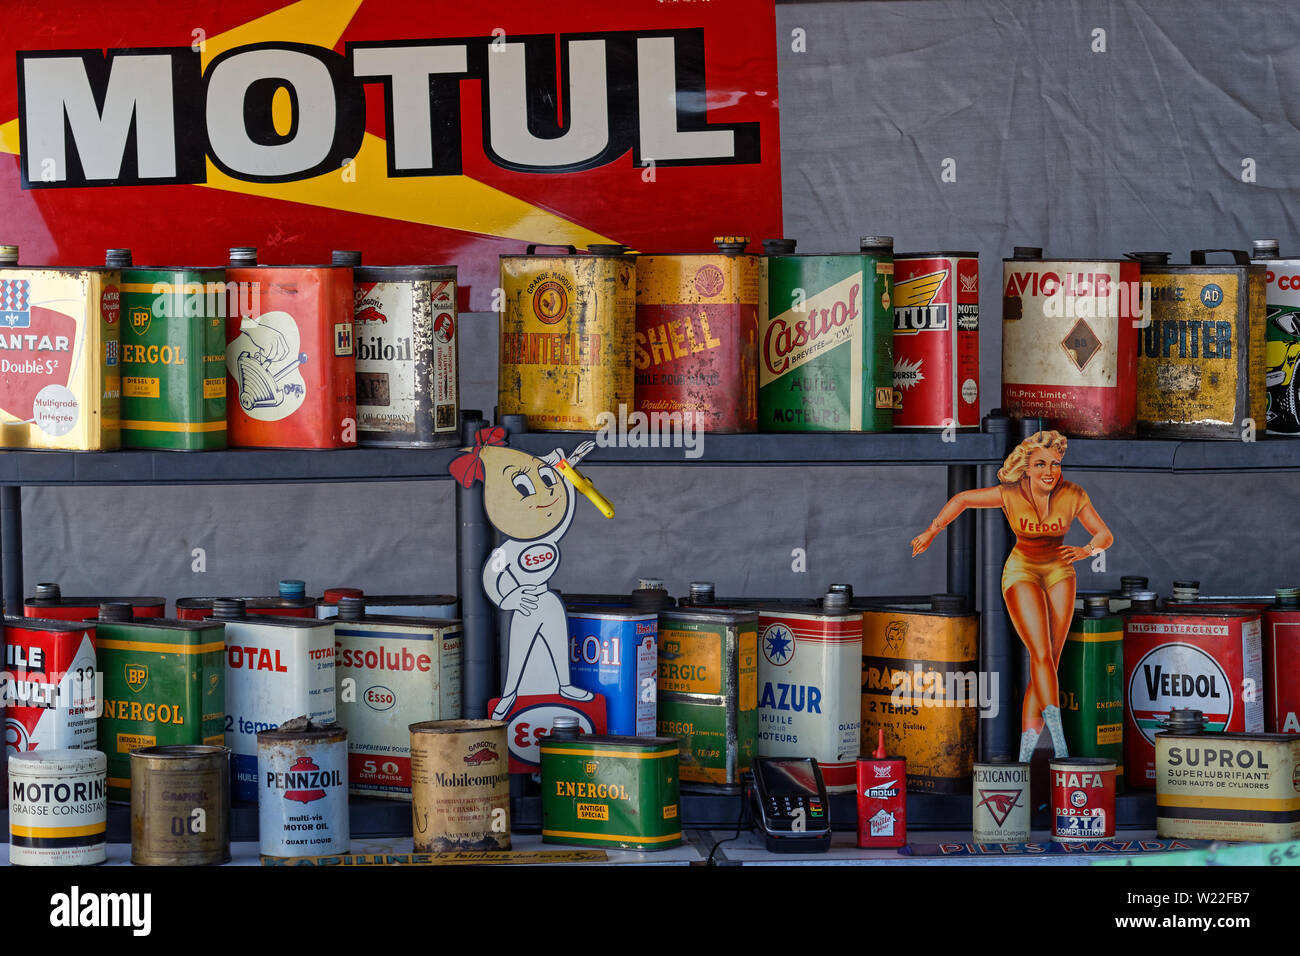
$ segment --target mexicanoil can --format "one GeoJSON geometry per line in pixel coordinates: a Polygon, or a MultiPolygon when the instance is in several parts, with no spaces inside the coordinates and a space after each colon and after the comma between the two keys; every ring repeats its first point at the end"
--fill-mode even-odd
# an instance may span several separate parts
{"type": "Polygon", "coordinates": [[[107,813],[105,756],[96,750],[50,749],[24,753],[10,753],[7,764],[10,779],[9,840],[9,860],[12,865],[38,866],[90,865],[104,862],[107,857],[107,813]]]}
{"type": "Polygon", "coordinates": [[[911,792],[961,793],[970,785],[976,748],[978,713],[978,616],[969,611],[964,596],[940,594],[921,604],[873,607],[863,612],[863,647],[861,673],[861,714],[863,739],[871,740],[883,729],[893,751],[906,760],[908,773],[907,786],[911,792]]]}
{"type": "Polygon", "coordinates": [[[98,722],[98,746],[108,757],[109,800],[128,801],[131,785],[131,752],[138,749],[174,745],[221,745],[224,741],[225,705],[225,653],[224,626],[218,622],[191,622],[165,619],[131,620],[128,605],[105,604],[96,623],[96,649],[103,682],[103,710],[98,722]]]}
{"type": "Polygon", "coordinates": [[[82,621],[97,617],[101,606],[106,603],[126,603],[132,607],[134,617],[138,619],[159,618],[165,614],[166,598],[149,596],[131,597],[103,596],[64,596],[58,583],[41,583],[36,586],[34,597],[25,599],[23,611],[25,617],[49,620],[82,621]]]}
{"type": "Polygon", "coordinates": [[[234,800],[257,801],[258,795],[256,735],[302,714],[318,724],[332,724],[336,718],[335,689],[335,644],[333,623],[301,618],[247,616],[239,599],[218,599],[213,617],[225,625],[226,653],[226,698],[225,743],[232,751],[234,800]]]}
{"type": "Polygon", "coordinates": [[[567,609],[569,636],[569,669],[571,684],[605,697],[607,729],[612,736],[654,737],[656,732],[658,645],[658,617],[657,613],[612,609],[567,609]]]}
{"type": "Polygon", "coordinates": [[[637,258],[635,385],[636,410],[646,414],[680,415],[684,421],[714,433],[755,432],[757,424],[758,257],[744,254],[748,237],[715,237],[718,253],[694,255],[642,255],[637,258]]]}
{"type": "Polygon", "coordinates": [[[1051,777],[1053,836],[1057,842],[1075,842],[1110,839],[1115,835],[1115,779],[1116,761],[1098,757],[1052,758],[1048,764],[1051,777]]]}
{"type": "MultiPolygon", "coordinates": [[[[238,598],[244,602],[244,611],[251,616],[299,617],[306,618],[318,617],[316,610],[319,599],[307,596],[304,581],[285,578],[278,583],[278,594],[274,596],[250,597],[238,598]]],[[[212,617],[215,602],[222,599],[213,597],[190,597],[177,599],[177,617],[182,620],[202,620],[212,617]]]]}
{"type": "Polygon", "coordinates": [[[1265,697],[1264,725],[1266,731],[1271,733],[1300,734],[1300,588],[1277,589],[1275,604],[1263,612],[1263,662],[1265,697]]]}
{"type": "Polygon", "coordinates": [[[458,617],[458,602],[455,594],[391,595],[385,594],[367,595],[359,588],[337,587],[326,589],[315,609],[315,616],[323,619],[337,616],[339,602],[342,597],[363,597],[366,614],[449,619],[458,617]]]}
{"type": "Polygon", "coordinates": [[[551,256],[534,254],[538,246],[529,245],[525,256],[501,256],[500,269],[506,304],[501,316],[498,415],[524,414],[531,430],[596,430],[609,421],[602,413],[621,418],[634,404],[633,358],[636,327],[636,273],[634,260],[622,246],[592,246],[589,254],[551,256]]]}
{"type": "Polygon", "coordinates": [[[974,764],[972,788],[972,840],[977,843],[1020,843],[1029,841],[1031,828],[1030,811],[1030,764],[995,758],[987,762],[978,762],[974,764]]]}
{"type": "Polygon", "coordinates": [[[926,252],[895,255],[893,352],[894,388],[893,428],[927,430],[978,428],[980,423],[979,356],[979,267],[978,252],[926,252]]]}
{"type": "Polygon", "coordinates": [[[1141,331],[1142,343],[1137,365],[1137,426],[1140,433],[1159,437],[1242,440],[1245,428],[1252,431],[1266,420],[1265,347],[1265,265],[1252,262],[1243,250],[1192,250],[1191,265],[1170,265],[1166,253],[1141,253],[1141,282],[1151,284],[1151,322],[1141,331]],[[1208,252],[1229,252],[1235,257],[1234,265],[1205,264],[1208,252]]]}
{"type": "Polygon", "coordinates": [[[414,723],[409,726],[410,739],[414,846],[415,852],[447,852],[465,850],[510,850],[510,776],[508,771],[507,724],[497,720],[451,720],[414,723]]]}
{"type": "Polygon", "coordinates": [[[95,624],[91,623],[6,617],[4,621],[5,668],[3,697],[9,702],[5,712],[5,746],[9,752],[25,753],[33,750],[74,749],[90,750],[96,747],[96,677],[95,624]]]}
{"type": "Polygon", "coordinates": [[[680,780],[687,788],[738,790],[757,750],[757,611],[721,609],[671,609],[659,613],[657,697],[657,722],[659,735],[676,738],[680,744],[680,780]]]}
{"type": "Polygon", "coordinates": [[[238,300],[228,293],[223,269],[124,268],[121,287],[123,326],[121,333],[121,441],[124,448],[204,450],[226,448],[226,324],[229,302],[238,300]]]}
{"type": "Polygon", "coordinates": [[[230,750],[223,746],[199,745],[162,745],[133,750],[130,754],[131,827],[132,864],[171,866],[213,865],[230,862],[230,750]]]}
{"type": "Polygon", "coordinates": [[[257,733],[258,806],[260,853],[270,856],[285,857],[348,853],[350,846],[350,826],[348,804],[348,731],[336,723],[317,724],[302,716],[283,722],[279,728],[257,733]]]}
{"type": "Polygon", "coordinates": [[[1044,417],[1052,427],[1077,437],[1120,437],[1135,434],[1136,368],[1139,332],[1134,323],[1140,312],[1139,266],[1134,262],[1114,260],[1042,259],[1042,248],[1016,247],[1012,258],[1004,259],[1003,298],[1002,407],[1014,418],[1044,417]]]}
{"type": "Polygon", "coordinates": [[[905,758],[888,755],[885,746],[885,733],[883,728],[877,731],[877,748],[871,756],[859,756],[856,762],[856,779],[858,834],[857,845],[862,848],[896,848],[906,845],[906,798],[908,773],[905,758]]]}
{"type": "Polygon", "coordinates": [[[1256,240],[1253,244],[1251,261],[1262,262],[1266,270],[1265,309],[1265,379],[1267,395],[1267,427],[1269,434],[1292,436],[1300,435],[1300,376],[1295,375],[1300,359],[1300,259],[1282,259],[1277,240],[1256,240]]]}
{"type": "Polygon", "coordinates": [[[865,237],[857,254],[767,256],[763,261],[768,310],[759,316],[759,430],[769,432],[843,431],[864,432],[890,431],[894,401],[892,348],[894,267],[891,237],[865,237]]]}
{"type": "Polygon", "coordinates": [[[365,614],[362,599],[344,597],[335,620],[337,709],[340,723],[348,728],[348,775],[352,794],[409,800],[411,788],[409,725],[414,722],[458,719],[462,716],[461,675],[463,633],[460,621],[365,614]],[[356,694],[347,696],[341,690],[350,679],[356,694]]]}
{"type": "Polygon", "coordinates": [[[1123,792],[1124,656],[1124,620],[1110,610],[1109,595],[1087,597],[1084,611],[1076,612],[1058,662],[1057,672],[1062,727],[1070,756],[1109,758],[1116,763],[1115,792],[1123,792]]]}
{"type": "Polygon", "coordinates": [[[859,667],[862,656],[863,615],[849,607],[846,593],[828,593],[823,608],[804,612],[782,607],[761,607],[758,624],[758,755],[768,757],[796,756],[813,758],[818,762],[827,792],[849,792],[855,787],[860,749],[861,699],[859,667]]]}
{"type": "Polygon", "coordinates": [[[540,741],[543,842],[574,844],[638,850],[660,850],[681,844],[681,828],[678,741],[672,738],[593,735],[558,737],[554,733],[540,741]]]}
{"type": "Polygon", "coordinates": [[[36,268],[17,265],[17,247],[0,247],[0,447],[92,451],[116,450],[120,445],[120,272],[108,269],[36,268]]]}

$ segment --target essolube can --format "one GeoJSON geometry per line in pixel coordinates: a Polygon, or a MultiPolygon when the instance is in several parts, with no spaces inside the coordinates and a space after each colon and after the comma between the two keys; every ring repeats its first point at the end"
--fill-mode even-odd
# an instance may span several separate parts
{"type": "Polygon", "coordinates": [[[261,854],[282,857],[348,853],[350,842],[348,807],[347,731],[336,724],[318,725],[301,716],[282,723],[278,729],[259,732],[257,738],[258,809],[261,854]]]}

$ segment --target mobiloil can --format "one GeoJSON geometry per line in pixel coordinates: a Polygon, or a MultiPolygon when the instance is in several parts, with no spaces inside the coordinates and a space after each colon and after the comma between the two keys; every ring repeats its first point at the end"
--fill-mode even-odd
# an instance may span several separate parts
{"type": "Polygon", "coordinates": [[[480,719],[416,722],[409,726],[410,739],[414,849],[416,853],[511,849],[510,802],[510,775],[508,771],[507,723],[480,719]]]}
{"type": "Polygon", "coordinates": [[[94,749],[96,745],[96,632],[95,623],[8,617],[4,619],[5,668],[3,696],[6,700],[4,734],[8,753],[24,753],[35,750],[94,749]]]}
{"type": "Polygon", "coordinates": [[[124,603],[131,606],[134,617],[138,619],[159,618],[165,614],[166,598],[149,596],[64,596],[58,583],[42,583],[36,585],[34,597],[25,599],[23,611],[25,617],[49,620],[81,621],[97,617],[100,607],[106,603],[124,603]]]}
{"type": "Polygon", "coordinates": [[[1115,792],[1123,792],[1124,656],[1124,620],[1110,609],[1110,596],[1099,595],[1086,598],[1084,610],[1075,614],[1057,666],[1061,719],[1069,756],[1104,757],[1116,762],[1115,792]]]}
{"type": "Polygon", "coordinates": [[[141,748],[130,752],[131,858],[132,864],[169,866],[216,865],[230,861],[230,750],[223,746],[199,745],[165,745],[141,748]]]}
{"type": "Polygon", "coordinates": [[[263,855],[285,857],[348,853],[350,846],[350,827],[348,803],[348,731],[334,723],[316,724],[303,715],[283,722],[279,728],[257,733],[258,808],[260,851],[263,855]]]}
{"type": "Polygon", "coordinates": [[[1274,605],[1263,612],[1263,659],[1265,698],[1265,731],[1275,733],[1300,734],[1300,588],[1277,589],[1274,605]]]}
{"type": "Polygon", "coordinates": [[[1300,361],[1300,259],[1282,259],[1278,240],[1257,240],[1252,243],[1252,262],[1262,262],[1266,270],[1265,281],[1265,380],[1267,395],[1267,429],[1270,435],[1300,436],[1300,377],[1295,374],[1300,361]]]}
{"type": "MultiPolygon", "coordinates": [[[[247,597],[239,598],[244,604],[245,613],[251,616],[265,616],[317,618],[316,609],[319,599],[306,595],[305,582],[295,579],[284,579],[278,582],[278,592],[277,596],[247,597]]],[[[215,602],[222,599],[214,597],[187,597],[176,600],[177,617],[182,620],[202,620],[212,617],[215,602]]]]}
{"type": "Polygon", "coordinates": [[[570,680],[574,685],[605,697],[607,727],[612,736],[654,737],[656,733],[658,644],[658,616],[656,612],[612,608],[599,610],[566,608],[569,634],[568,648],[570,680]]]}

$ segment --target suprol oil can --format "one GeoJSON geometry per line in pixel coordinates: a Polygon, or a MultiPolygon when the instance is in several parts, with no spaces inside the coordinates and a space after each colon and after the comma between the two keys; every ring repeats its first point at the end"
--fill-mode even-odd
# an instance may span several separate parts
{"type": "Polygon", "coordinates": [[[657,613],[615,608],[589,609],[566,608],[569,636],[569,674],[573,685],[604,696],[607,726],[612,736],[654,737],[656,733],[658,646],[658,617],[657,613]]]}
{"type": "Polygon", "coordinates": [[[1300,377],[1295,374],[1300,361],[1300,259],[1282,259],[1277,240],[1255,240],[1252,245],[1252,261],[1265,266],[1265,380],[1267,395],[1267,428],[1270,435],[1300,436],[1300,377]]]}
{"type": "MultiPolygon", "coordinates": [[[[274,596],[248,597],[239,598],[244,604],[244,612],[251,616],[264,616],[314,618],[318,616],[316,610],[319,599],[306,595],[305,582],[295,579],[284,579],[278,582],[278,594],[274,596]]],[[[202,620],[212,617],[215,603],[222,598],[210,597],[188,597],[176,599],[177,617],[182,620],[202,620]]]]}
{"type": "Polygon", "coordinates": [[[101,606],[106,603],[123,603],[131,606],[134,617],[138,619],[159,618],[164,615],[166,601],[164,597],[141,596],[64,596],[58,583],[41,583],[36,586],[34,597],[25,599],[23,611],[25,617],[49,620],[82,621],[97,617],[101,606]]]}
{"type": "Polygon", "coordinates": [[[94,749],[96,745],[96,632],[95,623],[4,617],[5,669],[3,695],[9,703],[5,710],[5,745],[8,753],[61,749],[94,749]]]}
{"type": "Polygon", "coordinates": [[[979,267],[978,252],[927,252],[895,254],[893,355],[894,363],[894,429],[932,430],[978,428],[980,423],[979,354],[979,267]]]}
{"type": "Polygon", "coordinates": [[[1070,756],[1108,758],[1116,762],[1116,792],[1123,792],[1124,656],[1124,620],[1110,610],[1111,598],[1105,594],[1086,597],[1084,611],[1075,613],[1057,667],[1062,727],[1070,756]]]}
{"type": "Polygon", "coordinates": [[[1277,589],[1274,605],[1263,611],[1263,657],[1265,710],[1264,717],[1265,731],[1272,733],[1300,734],[1300,588],[1277,589]]]}

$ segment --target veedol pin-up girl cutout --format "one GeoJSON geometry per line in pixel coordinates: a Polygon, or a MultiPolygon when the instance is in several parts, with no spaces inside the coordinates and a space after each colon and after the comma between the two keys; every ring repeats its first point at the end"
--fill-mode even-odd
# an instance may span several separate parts
{"type": "Polygon", "coordinates": [[[968,508],[1002,508],[1017,541],[1003,568],[1002,590],[1009,615],[1030,656],[1030,682],[1024,697],[1019,760],[1028,763],[1045,724],[1049,731],[1056,757],[1068,756],[1061,723],[1057,669],[1073,616],[1076,591],[1076,576],[1073,563],[1099,553],[1112,545],[1114,539],[1082,488],[1061,478],[1061,463],[1068,439],[1056,431],[1043,431],[1024,439],[1008,457],[998,473],[999,487],[967,490],[952,497],[926,531],[912,540],[912,556],[925,552],[937,534],[968,508]],[[1076,517],[1093,538],[1085,546],[1065,546],[1064,539],[1076,517]]]}

